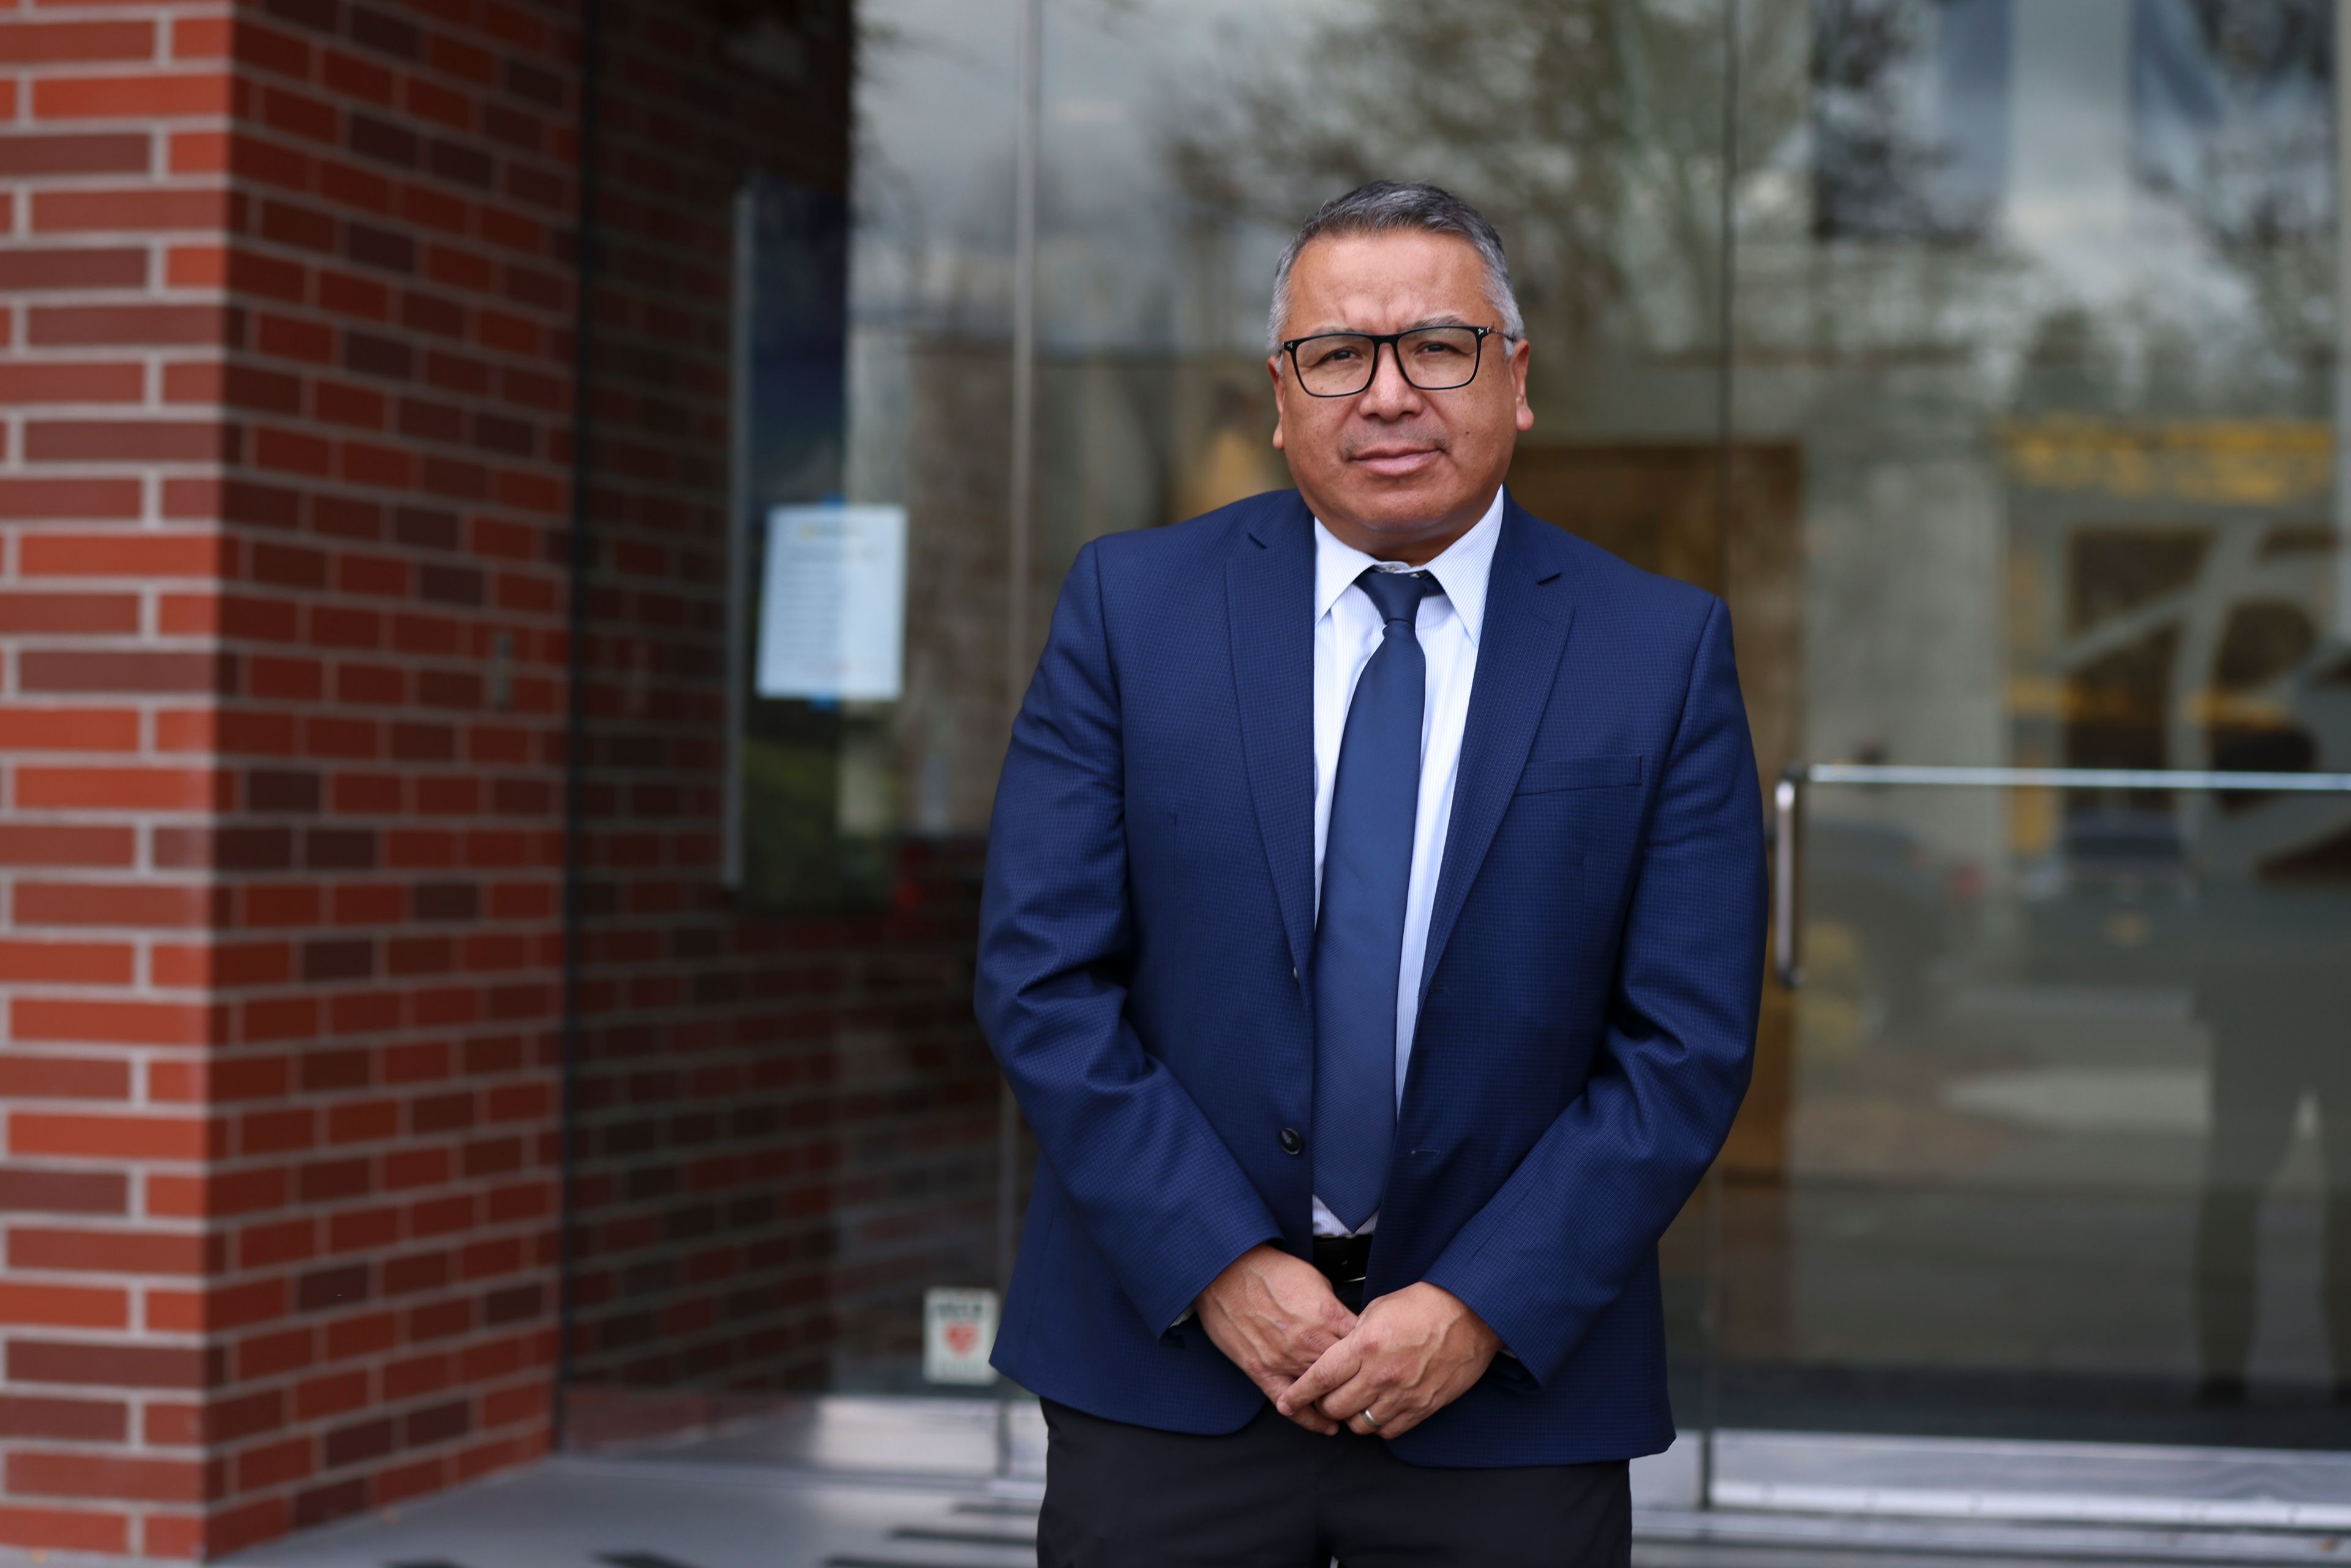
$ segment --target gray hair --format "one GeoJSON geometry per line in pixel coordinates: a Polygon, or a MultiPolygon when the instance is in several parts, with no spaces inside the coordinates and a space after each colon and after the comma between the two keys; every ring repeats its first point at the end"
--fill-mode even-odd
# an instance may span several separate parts
{"type": "Polygon", "coordinates": [[[1290,309],[1290,281],[1296,260],[1306,246],[1316,239],[1408,232],[1449,235],[1468,242],[1476,249],[1485,267],[1489,305],[1499,314],[1502,335],[1512,340],[1524,339],[1523,319],[1512,288],[1500,237],[1488,219],[1470,204],[1437,186],[1423,183],[1374,180],[1324,203],[1298,231],[1282,252],[1276,268],[1268,329],[1268,350],[1278,353],[1290,309]]]}

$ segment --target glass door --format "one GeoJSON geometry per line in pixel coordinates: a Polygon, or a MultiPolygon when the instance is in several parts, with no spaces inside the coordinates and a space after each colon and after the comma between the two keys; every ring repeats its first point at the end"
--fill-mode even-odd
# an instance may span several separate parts
{"type": "Polygon", "coordinates": [[[1778,512],[1790,677],[1758,742],[1782,785],[1778,946],[1786,984],[1770,986],[1755,1093],[1721,1174],[1717,1501],[1797,1495],[1836,1465],[1728,1436],[1746,1432],[2351,1450],[2351,726],[2340,423],[2335,13],[2316,0],[1750,0],[1740,30],[1733,422],[1740,447],[1771,454],[1793,494],[1778,512]]]}

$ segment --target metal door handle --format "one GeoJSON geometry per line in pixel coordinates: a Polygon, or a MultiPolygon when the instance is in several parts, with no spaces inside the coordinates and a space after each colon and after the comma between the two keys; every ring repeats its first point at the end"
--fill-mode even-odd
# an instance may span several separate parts
{"type": "Polygon", "coordinates": [[[2351,795],[2351,773],[2287,773],[2223,770],[2140,769],[1794,763],[1783,771],[1773,789],[1774,849],[1771,869],[1772,966],[1780,984],[1792,990],[1802,986],[1802,906],[1803,796],[1808,784],[1970,788],[2038,788],[2062,789],[2179,789],[2351,795]]]}
{"type": "Polygon", "coordinates": [[[1771,939],[1773,969],[1780,985],[1793,991],[1803,983],[1801,935],[1802,843],[1802,790],[1809,770],[1803,764],[1792,764],[1781,774],[1773,791],[1774,837],[1771,868],[1771,939]]]}

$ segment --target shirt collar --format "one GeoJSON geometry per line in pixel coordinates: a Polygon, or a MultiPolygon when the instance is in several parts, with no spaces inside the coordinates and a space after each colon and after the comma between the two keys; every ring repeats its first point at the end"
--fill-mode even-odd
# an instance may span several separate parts
{"type": "MultiPolygon", "coordinates": [[[[1480,520],[1423,569],[1435,577],[1474,647],[1479,642],[1491,563],[1498,542],[1504,503],[1504,490],[1499,486],[1480,520]]],[[[1318,623],[1365,569],[1379,564],[1374,559],[1340,541],[1318,517],[1315,521],[1316,554],[1316,616],[1318,623]]]]}

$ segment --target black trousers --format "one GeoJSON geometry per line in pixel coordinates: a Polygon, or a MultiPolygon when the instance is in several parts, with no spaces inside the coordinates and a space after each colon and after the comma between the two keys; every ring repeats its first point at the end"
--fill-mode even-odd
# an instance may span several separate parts
{"type": "Polygon", "coordinates": [[[1476,1469],[1421,1469],[1395,1458],[1380,1437],[1308,1433],[1266,1406],[1241,1431],[1223,1437],[1175,1434],[1110,1421],[1044,1401],[1049,1434],[1047,1488],[1040,1522],[1039,1568],[1327,1568],[1334,1557],[1343,1568],[1627,1568],[1632,1511],[1625,1462],[1476,1469]]]}

